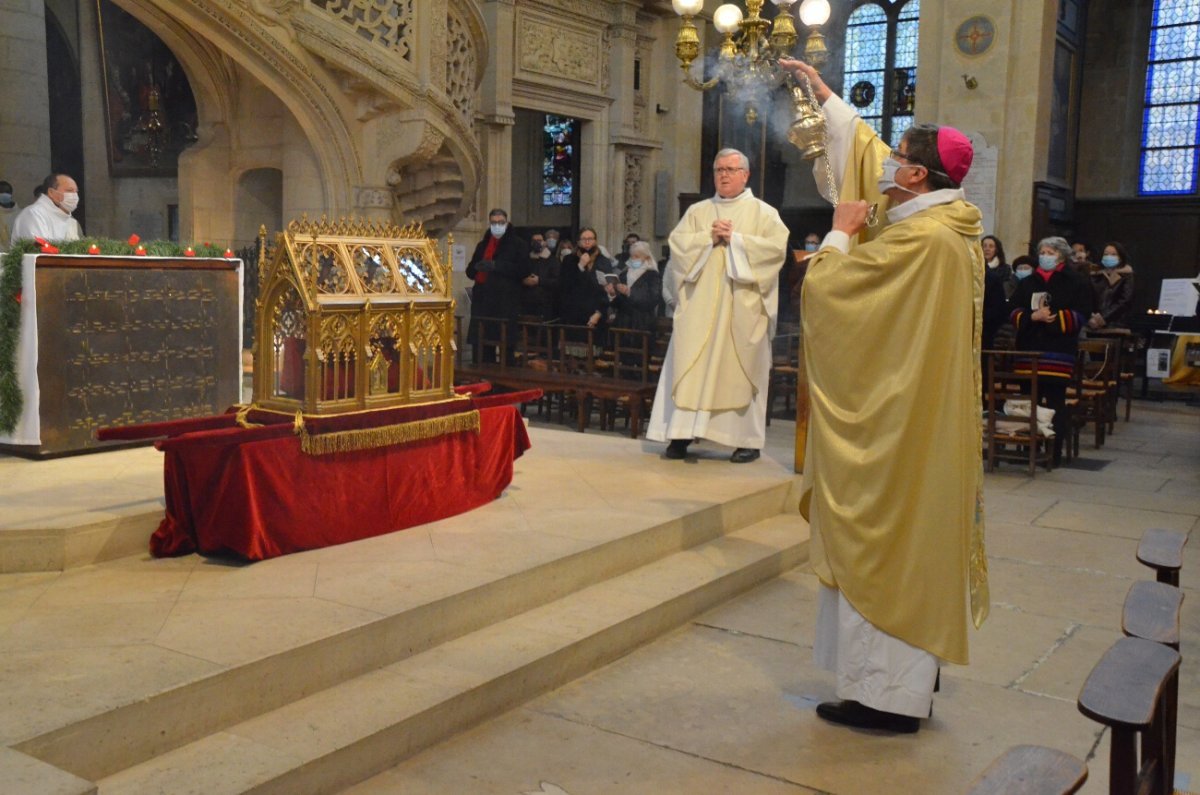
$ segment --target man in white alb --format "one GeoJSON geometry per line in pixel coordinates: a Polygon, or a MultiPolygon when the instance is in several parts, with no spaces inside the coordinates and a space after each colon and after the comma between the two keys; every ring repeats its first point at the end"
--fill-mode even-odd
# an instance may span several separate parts
{"type": "Polygon", "coordinates": [[[42,184],[43,192],[34,203],[25,208],[15,219],[11,232],[11,240],[42,238],[48,241],[75,241],[82,236],[80,225],[72,216],[79,203],[79,192],[75,180],[66,174],[50,174],[42,184]]]}
{"type": "Polygon", "coordinates": [[[691,206],[669,237],[671,256],[663,286],[665,302],[673,312],[673,331],[659,381],[647,433],[648,440],[669,441],[666,458],[684,459],[689,443],[700,438],[736,448],[730,460],[742,464],[757,459],[765,440],[766,400],[778,299],[778,274],[786,256],[788,231],[774,208],[756,198],[746,186],[750,176],[748,158],[736,149],[723,149],[713,162],[717,196],[691,206]]]}

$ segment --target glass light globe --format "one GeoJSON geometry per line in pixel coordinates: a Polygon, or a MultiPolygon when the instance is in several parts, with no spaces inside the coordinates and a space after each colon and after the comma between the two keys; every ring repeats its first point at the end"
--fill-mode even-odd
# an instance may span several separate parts
{"type": "Polygon", "coordinates": [[[718,7],[715,11],[713,17],[713,23],[715,28],[720,32],[724,34],[734,32],[738,29],[743,18],[743,14],[740,8],[732,4],[725,4],[718,7]]]}
{"type": "Polygon", "coordinates": [[[809,27],[824,25],[828,20],[831,13],[831,9],[828,0],[804,0],[801,5],[799,11],[799,15],[802,22],[809,27]]]}
{"type": "Polygon", "coordinates": [[[675,12],[681,16],[695,16],[703,9],[703,0],[672,0],[672,6],[675,12]]]}
{"type": "Polygon", "coordinates": [[[773,4],[779,7],[784,7],[785,9],[791,6],[796,0],[772,0],[773,4]]]}

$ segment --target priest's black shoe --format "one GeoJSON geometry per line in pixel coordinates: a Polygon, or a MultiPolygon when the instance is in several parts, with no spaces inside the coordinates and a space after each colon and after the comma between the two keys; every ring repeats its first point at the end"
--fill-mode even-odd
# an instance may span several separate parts
{"type": "Polygon", "coordinates": [[[756,460],[760,457],[760,451],[756,449],[746,448],[737,448],[730,457],[730,461],[734,463],[747,463],[756,460]]]}
{"type": "Polygon", "coordinates": [[[857,728],[881,730],[899,733],[916,733],[919,729],[919,718],[872,709],[854,700],[844,700],[837,702],[826,702],[818,705],[816,711],[819,717],[831,722],[857,728]]]}
{"type": "Polygon", "coordinates": [[[692,440],[688,439],[673,439],[669,444],[664,453],[664,458],[675,460],[680,460],[686,457],[688,447],[692,440]]]}

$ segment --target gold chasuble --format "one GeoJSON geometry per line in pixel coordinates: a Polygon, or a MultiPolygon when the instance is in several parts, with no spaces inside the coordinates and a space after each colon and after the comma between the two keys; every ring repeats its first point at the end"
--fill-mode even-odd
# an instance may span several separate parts
{"type": "Polygon", "coordinates": [[[778,277],[786,252],[788,231],[774,208],[758,200],[747,190],[732,199],[713,198],[693,204],[669,237],[671,260],[668,268],[666,290],[675,300],[674,325],[670,349],[670,395],[675,407],[690,411],[729,411],[747,408],[760,390],[766,391],[770,364],[769,346],[775,330],[778,296],[778,277]],[[713,246],[712,225],[717,219],[733,221],[734,237],[729,245],[713,246]]]}
{"type": "MultiPolygon", "coordinates": [[[[810,260],[801,298],[810,403],[802,513],[812,522],[811,561],[822,583],[838,589],[859,613],[878,629],[947,661],[964,665],[968,660],[967,607],[977,628],[988,613],[987,575],[983,544],[980,350],[984,264],[979,242],[982,215],[956,191],[941,191],[958,197],[925,207],[885,227],[846,254],[827,246],[810,260]]],[[[881,161],[874,131],[859,121],[843,187],[847,199],[855,196],[888,205],[875,187],[881,161]]]]}

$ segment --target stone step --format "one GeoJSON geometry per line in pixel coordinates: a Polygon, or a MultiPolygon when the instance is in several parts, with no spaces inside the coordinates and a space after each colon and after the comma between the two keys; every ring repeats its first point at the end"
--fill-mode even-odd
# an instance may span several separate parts
{"type": "Polygon", "coordinates": [[[13,748],[87,780],[95,781],[304,698],[579,591],[783,512],[795,483],[784,477],[724,503],[711,503],[646,525],[566,556],[537,564],[391,615],[191,681],[183,682],[133,702],[108,705],[105,711],[17,743],[13,748]]]}
{"type": "Polygon", "coordinates": [[[781,514],[630,570],[227,728],[98,781],[101,795],[134,795],[165,792],[228,793],[333,793],[378,773],[421,750],[471,726],[600,667],[721,602],[791,568],[807,559],[808,526],[794,514],[781,514]]]}

